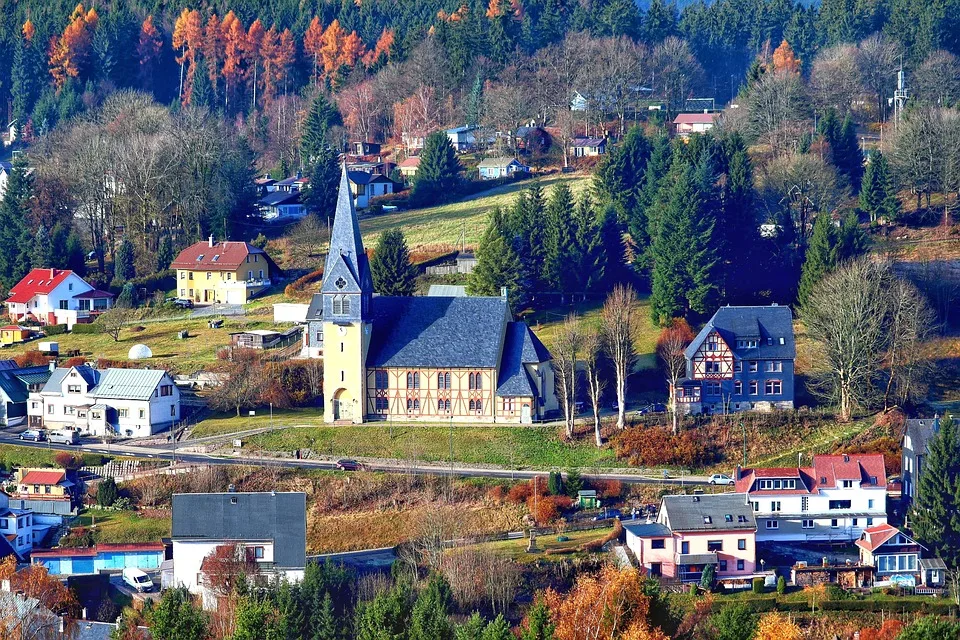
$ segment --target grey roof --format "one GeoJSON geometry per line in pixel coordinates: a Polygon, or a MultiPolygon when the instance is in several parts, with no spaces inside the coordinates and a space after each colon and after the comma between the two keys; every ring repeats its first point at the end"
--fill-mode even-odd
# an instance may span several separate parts
{"type": "Polygon", "coordinates": [[[274,565],[283,568],[303,568],[306,564],[306,494],[301,492],[276,492],[240,493],[217,493],[175,494],[173,498],[172,539],[204,539],[214,541],[272,540],[274,544],[274,565]]]}
{"type": "MultiPolygon", "coordinates": [[[[112,623],[86,620],[77,620],[73,623],[75,631],[74,635],[70,636],[73,640],[110,640],[113,632],[116,628],[116,624],[112,623]]],[[[153,636],[148,627],[141,627],[137,628],[143,636],[148,638],[153,636]]]]}
{"type": "Polygon", "coordinates": [[[919,563],[920,567],[924,569],[935,569],[946,570],[946,566],[945,561],[939,558],[920,558],[919,563]]]}
{"type": "Polygon", "coordinates": [[[468,295],[466,291],[466,286],[457,285],[431,284],[427,295],[431,297],[465,297],[468,295]]]}
{"type": "Polygon", "coordinates": [[[99,383],[93,391],[93,397],[100,399],[148,400],[166,373],[162,370],[152,369],[126,369],[108,368],[102,375],[99,383]]]}
{"type": "Polygon", "coordinates": [[[323,294],[317,293],[313,293],[305,318],[308,321],[314,320],[319,321],[323,319],[323,294]]]}
{"type": "Polygon", "coordinates": [[[621,521],[624,529],[635,536],[644,538],[649,537],[670,537],[672,534],[671,530],[663,524],[657,522],[635,521],[621,521]]]}
{"type": "Polygon", "coordinates": [[[455,367],[496,368],[499,364],[503,339],[509,317],[509,307],[506,299],[498,297],[398,297],[377,296],[372,301],[372,339],[367,358],[367,367],[455,367]]]}
{"type": "Polygon", "coordinates": [[[300,198],[300,192],[273,191],[269,193],[259,200],[258,204],[262,206],[276,206],[293,202],[299,202],[300,198]]]}
{"type": "Polygon", "coordinates": [[[604,145],[606,142],[605,138],[597,137],[579,137],[573,139],[572,146],[577,147],[598,147],[604,145]]]}
{"type": "Polygon", "coordinates": [[[11,162],[4,161],[0,161],[0,171],[7,173],[12,173],[12,168],[13,166],[11,162]]]}
{"type": "MultiPolygon", "coordinates": [[[[72,368],[57,368],[52,373],[40,393],[51,394],[60,394],[63,380],[72,368]]],[[[100,378],[100,372],[97,370],[87,365],[78,365],[73,367],[89,386],[95,386],[100,378]]]]}
{"type": "Polygon", "coordinates": [[[478,168],[488,168],[507,167],[512,163],[516,163],[522,165],[515,157],[495,157],[493,158],[487,158],[483,160],[478,164],[478,168]]]}
{"type": "Polygon", "coordinates": [[[382,175],[364,171],[348,171],[348,176],[350,181],[356,184],[363,184],[378,183],[393,182],[387,177],[382,175]]]}
{"type": "Polygon", "coordinates": [[[715,328],[737,357],[792,359],[796,356],[791,309],[787,306],[771,305],[769,306],[726,306],[720,308],[703,328],[684,353],[690,359],[704,340],[715,328]],[[758,347],[754,349],[737,349],[737,339],[749,339],[758,341],[758,347]],[[784,344],[779,344],[782,337],[784,344]]]}
{"type": "Polygon", "coordinates": [[[321,292],[338,293],[342,292],[335,286],[336,276],[349,276],[355,281],[343,290],[350,293],[373,290],[372,279],[366,254],[364,250],[353,198],[350,188],[345,164],[342,169],[336,210],[331,235],[330,249],[325,263],[323,283],[321,287],[321,292]]]}
{"type": "Polygon", "coordinates": [[[928,452],[929,442],[939,430],[939,417],[931,419],[912,419],[906,420],[905,435],[910,438],[910,450],[915,454],[926,455],[928,452]]]}
{"type": "Polygon", "coordinates": [[[726,494],[682,495],[664,496],[661,508],[661,518],[672,531],[714,531],[737,530],[756,530],[756,523],[752,506],[745,499],[745,494],[730,493],[726,494]],[[743,523],[739,520],[743,516],[743,523]]]}
{"type": "Polygon", "coordinates": [[[550,353],[542,343],[523,322],[509,322],[507,326],[499,372],[497,395],[504,397],[513,397],[534,396],[534,385],[524,365],[545,362],[551,359],[550,353]]]}
{"type": "Polygon", "coordinates": [[[0,388],[10,401],[16,403],[25,402],[29,394],[28,385],[44,382],[50,377],[51,373],[47,366],[37,366],[24,368],[0,370],[0,388]]]}

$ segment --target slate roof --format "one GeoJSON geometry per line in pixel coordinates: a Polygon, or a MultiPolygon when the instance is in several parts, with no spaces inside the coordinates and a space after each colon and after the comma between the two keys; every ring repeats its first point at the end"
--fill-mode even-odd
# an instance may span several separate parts
{"type": "Polygon", "coordinates": [[[593,137],[579,137],[574,139],[571,146],[576,147],[598,147],[604,145],[606,142],[605,138],[593,137]]]}
{"type": "Polygon", "coordinates": [[[171,264],[171,268],[206,270],[234,270],[244,263],[248,255],[258,254],[264,256],[268,262],[273,266],[272,262],[266,252],[259,248],[242,241],[214,241],[212,248],[208,241],[200,241],[182,250],[171,264]]]}
{"type": "Polygon", "coordinates": [[[299,203],[300,199],[300,192],[273,191],[267,194],[258,201],[258,205],[267,207],[293,203],[299,203]]]}
{"type": "Polygon", "coordinates": [[[499,363],[502,342],[509,316],[509,307],[506,299],[498,297],[398,297],[376,296],[372,302],[372,339],[367,358],[367,367],[399,367],[496,368],[499,363]]]}
{"type": "Polygon", "coordinates": [[[701,531],[756,530],[756,523],[752,506],[746,500],[743,493],[726,494],[680,495],[664,496],[661,507],[661,520],[674,532],[701,531]]]}
{"type": "Polygon", "coordinates": [[[174,494],[173,498],[172,539],[196,539],[216,541],[272,540],[274,544],[274,565],[281,568],[303,568],[306,564],[306,494],[299,492],[227,493],[174,494]]]}
{"type": "Polygon", "coordinates": [[[929,442],[939,430],[939,417],[931,419],[912,419],[906,420],[905,433],[911,439],[910,449],[915,454],[926,455],[928,451],[929,442]]]}
{"type": "Polygon", "coordinates": [[[305,318],[308,321],[322,321],[323,317],[323,294],[318,293],[314,293],[311,299],[305,318]]]}
{"type": "Polygon", "coordinates": [[[466,286],[462,285],[431,284],[429,288],[427,295],[431,297],[465,297],[468,295],[466,291],[466,286]]]}
{"type": "Polygon", "coordinates": [[[9,174],[12,173],[12,163],[5,161],[0,161],[0,171],[4,172],[9,174]]]}
{"type": "Polygon", "coordinates": [[[769,306],[726,306],[719,309],[687,348],[684,355],[689,359],[693,357],[697,349],[712,331],[716,330],[734,353],[739,357],[766,359],[793,359],[795,355],[795,346],[791,311],[789,307],[776,305],[769,306]],[[757,349],[737,348],[737,339],[749,339],[758,341],[757,349]]]}
{"type": "Polygon", "coordinates": [[[345,291],[353,293],[373,290],[368,258],[364,250],[353,198],[349,185],[348,171],[343,164],[338,192],[338,200],[331,234],[330,249],[325,264],[324,273],[325,277],[321,286],[321,292],[340,293],[335,284],[335,274],[342,274],[345,269],[355,282],[345,291]]]}
{"type": "Polygon", "coordinates": [[[9,298],[5,302],[24,303],[30,300],[35,295],[46,295],[52,292],[74,272],[70,270],[65,270],[45,268],[37,268],[32,270],[11,289],[9,298]]]}
{"type": "Polygon", "coordinates": [[[148,400],[165,375],[165,371],[154,369],[129,369],[109,368],[101,375],[99,384],[93,389],[92,396],[98,399],[148,400]]]}
{"type": "Polygon", "coordinates": [[[635,521],[637,522],[626,521],[622,521],[623,528],[635,536],[643,538],[650,537],[670,537],[672,534],[671,530],[663,524],[657,522],[635,521]]]}
{"type": "Polygon", "coordinates": [[[542,345],[523,322],[509,322],[507,327],[498,376],[498,385],[496,395],[503,397],[517,397],[534,396],[535,386],[523,364],[536,363],[550,359],[547,352],[545,360],[541,359],[533,340],[542,345]]]}
{"type": "Polygon", "coordinates": [[[84,380],[89,386],[95,386],[101,378],[101,372],[87,365],[78,365],[71,368],[57,368],[52,373],[41,391],[42,394],[60,394],[63,380],[72,369],[76,371],[84,380]]]}
{"type": "Polygon", "coordinates": [[[515,157],[495,157],[493,158],[487,158],[483,160],[478,164],[478,168],[504,168],[513,163],[523,166],[515,157]]]}
{"type": "Polygon", "coordinates": [[[348,171],[348,176],[350,181],[356,184],[363,184],[392,182],[388,177],[364,171],[348,171]]]}

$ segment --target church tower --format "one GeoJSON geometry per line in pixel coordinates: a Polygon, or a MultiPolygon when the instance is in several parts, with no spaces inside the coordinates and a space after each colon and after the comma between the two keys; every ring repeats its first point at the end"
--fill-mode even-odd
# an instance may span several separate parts
{"type": "Polygon", "coordinates": [[[345,164],[342,172],[328,256],[326,260],[321,291],[323,298],[324,370],[324,420],[329,423],[347,421],[359,424],[363,422],[366,403],[366,377],[365,364],[371,336],[370,317],[373,287],[369,264],[363,245],[345,164]]]}

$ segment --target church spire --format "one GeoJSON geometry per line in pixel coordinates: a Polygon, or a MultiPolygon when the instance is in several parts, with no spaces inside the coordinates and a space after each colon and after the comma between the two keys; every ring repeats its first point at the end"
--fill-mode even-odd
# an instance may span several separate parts
{"type": "Polygon", "coordinates": [[[337,273],[342,276],[347,275],[342,273],[344,266],[350,273],[352,282],[348,282],[349,288],[358,292],[372,293],[372,284],[367,257],[363,246],[358,219],[350,186],[346,164],[343,164],[329,250],[325,265],[322,293],[334,293],[343,291],[345,287],[336,287],[336,280],[326,277],[337,273]]]}

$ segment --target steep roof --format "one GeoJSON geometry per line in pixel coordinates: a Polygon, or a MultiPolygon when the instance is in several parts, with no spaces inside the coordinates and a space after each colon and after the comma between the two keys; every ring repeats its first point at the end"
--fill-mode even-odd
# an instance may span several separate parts
{"type": "Polygon", "coordinates": [[[274,492],[244,493],[219,493],[175,494],[173,498],[172,535],[173,540],[194,539],[217,541],[273,540],[274,544],[274,563],[279,568],[303,568],[306,564],[306,494],[298,492],[274,492]]]}
{"type": "Polygon", "coordinates": [[[324,278],[321,288],[322,293],[341,293],[335,284],[339,276],[349,276],[354,280],[343,290],[354,294],[363,291],[371,292],[373,288],[367,255],[364,250],[353,198],[349,185],[348,171],[343,164],[338,192],[338,200],[331,235],[330,249],[325,263],[324,278]]]}
{"type": "Polygon", "coordinates": [[[885,489],[886,485],[885,466],[882,454],[841,454],[837,455],[814,455],[811,467],[791,468],[773,468],[743,469],[735,483],[736,491],[741,492],[760,493],[764,495],[804,495],[827,489],[837,488],[841,480],[853,480],[859,482],[861,488],[885,489]],[[755,480],[764,478],[798,479],[797,486],[793,489],[758,489],[755,480]]]}
{"type": "Polygon", "coordinates": [[[376,296],[372,302],[372,339],[367,358],[367,367],[449,367],[495,368],[499,366],[502,343],[509,317],[509,307],[506,299],[498,297],[399,297],[376,296]]]}
{"type": "Polygon", "coordinates": [[[262,206],[276,206],[295,202],[299,204],[300,198],[300,192],[298,191],[291,192],[283,191],[274,191],[267,194],[257,202],[262,206]]]}
{"type": "Polygon", "coordinates": [[[45,268],[37,268],[32,270],[11,289],[9,298],[5,302],[12,303],[24,303],[30,300],[33,296],[50,294],[74,272],[70,270],[65,270],[45,268]]]}
{"type": "Polygon", "coordinates": [[[905,431],[905,436],[910,437],[910,449],[916,454],[925,455],[928,451],[929,442],[939,430],[939,416],[932,419],[912,419],[906,420],[905,431]]]}
{"type": "Polygon", "coordinates": [[[98,399],[148,400],[165,375],[164,370],[152,369],[131,369],[109,368],[101,375],[99,383],[94,389],[92,395],[98,399]]]}
{"type": "Polygon", "coordinates": [[[687,348],[685,354],[687,358],[692,358],[698,348],[710,333],[716,330],[734,353],[739,357],[791,359],[795,358],[795,346],[791,311],[789,307],[774,304],[769,306],[726,306],[719,309],[687,348]],[[737,339],[744,340],[756,340],[757,348],[737,348],[737,339]]]}
{"type": "Polygon", "coordinates": [[[313,293],[305,318],[308,321],[314,320],[315,321],[319,321],[323,319],[323,294],[319,293],[313,293]]]}
{"type": "Polygon", "coordinates": [[[677,116],[672,124],[712,124],[719,114],[715,113],[684,113],[677,116]]]}
{"type": "Polygon", "coordinates": [[[886,523],[864,529],[860,539],[856,541],[856,545],[868,551],[872,552],[899,533],[898,528],[886,523]]]}
{"type": "Polygon", "coordinates": [[[502,397],[519,397],[534,396],[534,385],[524,365],[526,363],[537,363],[541,361],[536,354],[536,349],[532,344],[525,350],[525,343],[532,343],[528,336],[531,330],[522,322],[509,322],[507,327],[498,376],[498,384],[496,394],[502,397]]]}
{"type": "Polygon", "coordinates": [[[661,517],[672,531],[679,532],[742,530],[756,530],[756,523],[753,508],[746,500],[744,494],[735,493],[731,494],[680,495],[664,496],[661,508],[661,517]]]}
{"type": "Polygon", "coordinates": [[[356,184],[364,184],[393,182],[387,177],[382,175],[364,171],[348,171],[348,176],[350,181],[356,184]]]}
{"type": "Polygon", "coordinates": [[[214,271],[219,270],[235,270],[244,263],[248,255],[258,254],[264,256],[268,262],[272,263],[265,251],[244,241],[215,241],[211,244],[209,240],[195,243],[181,251],[171,264],[171,268],[206,270],[214,271]]]}
{"type": "Polygon", "coordinates": [[[63,380],[71,370],[75,370],[90,387],[95,386],[101,378],[101,372],[87,365],[78,365],[70,368],[58,368],[53,371],[41,391],[44,394],[60,394],[63,380]]]}
{"type": "Polygon", "coordinates": [[[45,366],[0,370],[0,388],[10,401],[15,403],[26,402],[29,395],[28,384],[37,384],[52,375],[49,368],[45,366]]]}
{"type": "Polygon", "coordinates": [[[606,142],[605,138],[599,137],[577,137],[572,141],[572,146],[577,147],[597,147],[602,145],[606,142]]]}

